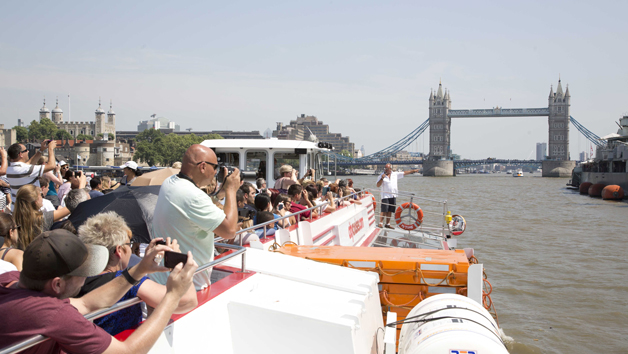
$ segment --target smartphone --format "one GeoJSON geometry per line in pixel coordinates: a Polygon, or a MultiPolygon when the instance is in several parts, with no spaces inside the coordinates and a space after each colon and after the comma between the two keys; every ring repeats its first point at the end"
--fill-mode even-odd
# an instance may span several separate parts
{"type": "Polygon", "coordinates": [[[278,202],[277,209],[279,211],[283,210],[284,206],[283,202],[280,202],[279,204],[278,202]]]}
{"type": "Polygon", "coordinates": [[[172,269],[173,268],[179,263],[183,263],[184,267],[188,258],[187,254],[169,251],[164,251],[164,267],[172,269]]]}
{"type": "Polygon", "coordinates": [[[158,241],[157,240],[156,245],[166,245],[166,241],[162,240],[158,241]]]}
{"type": "Polygon", "coordinates": [[[82,171],[76,171],[75,174],[76,177],[81,177],[82,175],[82,171]]]}
{"type": "Polygon", "coordinates": [[[328,185],[327,187],[323,187],[322,190],[322,195],[325,196],[329,190],[329,189],[328,185]]]}

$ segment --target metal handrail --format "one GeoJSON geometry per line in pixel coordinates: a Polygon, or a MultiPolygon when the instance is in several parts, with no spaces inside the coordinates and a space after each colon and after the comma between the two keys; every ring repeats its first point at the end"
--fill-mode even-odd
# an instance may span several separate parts
{"type": "MultiPolygon", "coordinates": [[[[242,254],[242,272],[245,272],[245,256],[246,248],[241,246],[228,244],[216,243],[219,247],[234,249],[237,251],[202,265],[198,267],[194,274],[196,274],[216,265],[223,263],[232,258],[242,254]]],[[[138,296],[134,298],[118,302],[107,308],[100,309],[85,315],[84,317],[88,320],[92,321],[107,315],[143,302],[138,296]]],[[[50,339],[51,338],[41,335],[37,335],[21,342],[0,350],[0,354],[15,354],[39,344],[50,339]]]]}

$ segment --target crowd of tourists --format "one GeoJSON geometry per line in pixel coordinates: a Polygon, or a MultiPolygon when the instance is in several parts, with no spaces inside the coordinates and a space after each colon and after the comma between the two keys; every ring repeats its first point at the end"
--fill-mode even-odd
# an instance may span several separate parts
{"type": "Polygon", "coordinates": [[[124,216],[112,211],[97,212],[75,227],[71,220],[73,213],[82,211],[81,203],[104,196],[121,186],[132,185],[141,174],[136,162],[130,161],[123,165],[124,178],[117,184],[108,177],[88,177],[80,171],[70,170],[66,163],[55,158],[56,141],[46,141],[31,157],[23,144],[15,144],[6,149],[0,148],[0,233],[3,243],[0,249],[0,311],[4,316],[0,331],[0,349],[41,334],[51,339],[28,349],[23,353],[146,353],[156,341],[172,314],[189,312],[198,305],[196,292],[211,285],[211,267],[196,274],[197,265],[211,262],[215,256],[214,237],[218,236],[231,242],[252,243],[301,221],[332,212],[346,204],[359,201],[351,180],[315,180],[315,170],[309,170],[301,179],[290,165],[281,166],[274,188],[269,188],[262,177],[253,184],[241,181],[239,170],[220,167],[213,149],[193,144],[182,157],[179,173],[166,179],[161,185],[149,227],[151,242],[140,247],[124,216]],[[138,296],[145,305],[134,305],[91,322],[83,316],[89,313],[138,296]],[[166,251],[186,254],[187,260],[167,269],[160,261],[166,251]],[[136,329],[124,342],[113,337],[126,330],[136,329]],[[245,229],[251,232],[241,234],[242,240],[235,240],[237,232],[245,229]],[[226,176],[222,181],[216,180],[221,168],[226,176]],[[256,230],[253,225],[267,225],[256,230]]]}

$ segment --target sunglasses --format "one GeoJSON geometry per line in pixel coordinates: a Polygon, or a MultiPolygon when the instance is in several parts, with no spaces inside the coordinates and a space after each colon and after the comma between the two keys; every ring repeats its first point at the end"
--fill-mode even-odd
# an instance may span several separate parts
{"type": "Polygon", "coordinates": [[[15,226],[10,229],[12,230],[19,230],[21,229],[21,225],[15,225],[15,226]]]}
{"type": "Polygon", "coordinates": [[[29,151],[26,149],[20,152],[21,154],[29,151]]]}
{"type": "Polygon", "coordinates": [[[122,244],[124,245],[128,245],[132,248],[133,248],[140,243],[136,242],[132,242],[134,241],[127,243],[122,244]]]}
{"type": "Polygon", "coordinates": [[[213,166],[214,169],[217,169],[219,165],[211,162],[205,161],[201,161],[196,164],[197,166],[203,163],[209,164],[209,165],[213,166]]]}

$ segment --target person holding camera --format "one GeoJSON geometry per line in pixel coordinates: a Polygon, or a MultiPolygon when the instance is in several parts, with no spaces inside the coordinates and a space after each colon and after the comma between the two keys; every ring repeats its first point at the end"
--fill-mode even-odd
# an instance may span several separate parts
{"type": "MultiPolygon", "coordinates": [[[[222,184],[222,190],[225,194],[224,210],[219,209],[201,188],[212,183],[219,171],[219,167],[216,155],[212,149],[196,143],[188,148],[183,157],[180,173],[170,177],[162,183],[153,217],[151,238],[165,238],[170,237],[178,240],[181,252],[186,253],[190,250],[200,265],[210,262],[214,257],[214,235],[227,239],[233,239],[238,229],[238,214],[236,198],[236,192],[240,186],[240,172],[236,167],[230,172],[226,167],[222,167],[224,174],[223,180],[215,182],[222,184]]],[[[211,283],[210,278],[211,268],[194,276],[194,285],[197,290],[203,289],[211,283]]],[[[152,280],[160,284],[166,284],[167,273],[155,273],[150,276],[152,280]]]]}
{"type": "Polygon", "coordinates": [[[288,191],[288,195],[291,200],[291,205],[290,212],[295,214],[301,212],[297,217],[297,222],[300,220],[305,220],[311,217],[317,217],[318,215],[317,210],[308,211],[300,212],[314,206],[311,201],[309,197],[309,193],[299,184],[295,184],[291,185],[288,191]],[[304,203],[299,205],[299,202],[304,203]]]}
{"type": "Polygon", "coordinates": [[[16,200],[18,189],[23,186],[29,184],[33,184],[39,188],[38,178],[43,176],[44,173],[54,170],[56,165],[54,149],[56,148],[56,140],[45,140],[41,145],[40,149],[30,160],[28,156],[28,151],[23,144],[17,143],[10,146],[7,153],[10,163],[6,170],[7,179],[11,187],[11,194],[12,200],[16,200]],[[48,162],[44,165],[37,165],[35,164],[40,158],[46,149],[48,150],[48,162]]]}

